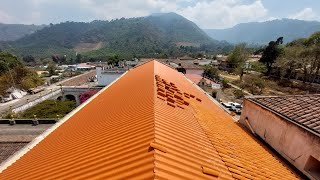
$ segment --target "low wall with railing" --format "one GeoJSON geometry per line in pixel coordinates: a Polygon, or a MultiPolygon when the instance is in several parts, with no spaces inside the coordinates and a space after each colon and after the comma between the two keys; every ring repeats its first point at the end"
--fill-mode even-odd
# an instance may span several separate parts
{"type": "Polygon", "coordinates": [[[61,89],[58,89],[54,91],[43,96],[40,96],[40,97],[25,104],[19,106],[13,107],[12,108],[12,112],[16,113],[24,111],[29,108],[34,106],[39,103],[49,99],[61,93],[62,92],[61,89]]]}

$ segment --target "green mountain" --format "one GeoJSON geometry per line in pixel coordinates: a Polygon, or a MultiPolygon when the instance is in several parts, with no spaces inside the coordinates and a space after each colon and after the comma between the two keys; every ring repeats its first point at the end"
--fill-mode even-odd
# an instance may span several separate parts
{"type": "Polygon", "coordinates": [[[110,21],[94,21],[89,23],[77,22],[67,22],[49,26],[42,29],[32,34],[26,36],[16,41],[7,43],[2,43],[1,48],[8,51],[22,56],[31,55],[38,57],[49,57],[53,54],[64,54],[68,56],[74,56],[76,52],[89,57],[109,56],[113,54],[119,54],[125,57],[136,56],[152,57],[159,54],[173,56],[178,55],[184,51],[179,47],[186,46],[193,46],[195,50],[201,50],[201,48],[205,50],[212,49],[212,51],[221,51],[231,47],[228,43],[216,41],[212,39],[202,30],[192,22],[179,15],[172,13],[166,13],[164,14],[155,14],[145,17],[127,19],[123,18],[110,21]]]}
{"type": "Polygon", "coordinates": [[[231,43],[238,43],[245,42],[251,44],[266,44],[275,39],[279,37],[284,37],[284,42],[286,43],[299,38],[303,38],[309,36],[315,32],[320,31],[320,22],[314,21],[307,21],[287,19],[283,19],[281,20],[275,20],[264,22],[259,22],[245,23],[237,25],[231,28],[225,29],[206,29],[205,32],[211,37],[218,40],[223,40],[227,41],[231,43]]]}
{"type": "Polygon", "coordinates": [[[0,41],[13,41],[23,37],[26,35],[32,34],[33,33],[45,27],[45,25],[31,25],[13,24],[4,24],[0,23],[0,41]]]}

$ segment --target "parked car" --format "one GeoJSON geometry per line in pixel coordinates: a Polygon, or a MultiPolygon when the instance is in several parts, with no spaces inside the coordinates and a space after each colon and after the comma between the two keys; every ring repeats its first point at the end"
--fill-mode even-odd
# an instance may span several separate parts
{"type": "Polygon", "coordinates": [[[231,106],[232,102],[225,102],[221,104],[228,109],[231,109],[231,106]]]}
{"type": "Polygon", "coordinates": [[[3,103],[13,100],[12,96],[10,95],[12,94],[6,94],[8,95],[3,96],[1,100],[2,104],[3,103]]]}
{"type": "Polygon", "coordinates": [[[231,111],[233,111],[238,114],[241,114],[241,110],[242,108],[241,104],[237,103],[231,103],[231,111]]]}
{"type": "Polygon", "coordinates": [[[35,94],[40,92],[44,90],[45,88],[41,86],[40,87],[32,88],[27,91],[29,94],[35,94]]]}

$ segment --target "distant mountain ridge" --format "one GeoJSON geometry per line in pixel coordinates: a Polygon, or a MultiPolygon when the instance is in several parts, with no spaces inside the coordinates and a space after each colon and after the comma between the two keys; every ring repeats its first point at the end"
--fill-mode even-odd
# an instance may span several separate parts
{"type": "Polygon", "coordinates": [[[21,38],[27,35],[31,34],[45,27],[47,25],[32,25],[14,24],[6,24],[0,23],[0,41],[13,41],[21,38]]]}
{"type": "Polygon", "coordinates": [[[66,22],[54,25],[48,26],[13,42],[3,43],[0,48],[17,54],[22,56],[26,55],[45,56],[52,54],[75,54],[75,51],[85,51],[84,53],[90,54],[92,50],[94,54],[126,52],[132,55],[165,54],[169,55],[177,51],[181,44],[186,44],[198,47],[203,44],[208,44],[218,50],[222,50],[226,47],[231,47],[228,43],[216,41],[211,38],[201,29],[194,23],[179,15],[174,13],[165,13],[161,14],[151,15],[146,17],[132,18],[127,19],[123,18],[110,21],[93,21],[89,23],[79,22],[66,22]]]}
{"type": "Polygon", "coordinates": [[[303,38],[309,36],[315,32],[320,31],[320,22],[314,21],[308,21],[288,19],[282,19],[280,20],[275,20],[263,22],[257,22],[245,23],[239,24],[231,28],[225,29],[206,29],[204,30],[208,35],[214,39],[219,40],[223,40],[227,41],[231,43],[240,43],[242,42],[256,44],[266,44],[271,41],[276,39],[279,37],[284,37],[284,42],[286,43],[299,38],[303,38]]]}

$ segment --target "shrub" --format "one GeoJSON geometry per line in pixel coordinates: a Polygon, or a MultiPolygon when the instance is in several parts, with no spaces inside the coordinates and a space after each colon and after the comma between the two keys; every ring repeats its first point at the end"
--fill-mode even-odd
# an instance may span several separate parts
{"type": "Polygon", "coordinates": [[[87,100],[99,91],[96,90],[88,90],[84,92],[85,93],[80,94],[80,102],[81,104],[87,100]]]}
{"type": "Polygon", "coordinates": [[[34,118],[34,114],[35,115],[39,118],[56,118],[58,114],[61,117],[65,116],[67,114],[73,110],[76,106],[74,102],[72,101],[68,101],[50,100],[46,100],[32,107],[21,114],[22,117],[25,118],[34,118]]]}
{"type": "Polygon", "coordinates": [[[240,86],[240,87],[244,89],[248,89],[249,92],[253,94],[262,94],[265,87],[265,82],[258,76],[254,76],[250,75],[252,76],[246,76],[245,75],[244,80],[240,86]]]}
{"type": "Polygon", "coordinates": [[[234,89],[234,95],[236,99],[240,99],[244,97],[244,92],[241,90],[236,89],[235,91],[234,89]]]}
{"type": "Polygon", "coordinates": [[[223,88],[229,88],[230,87],[228,83],[230,83],[225,79],[223,79],[222,82],[223,88]]]}

